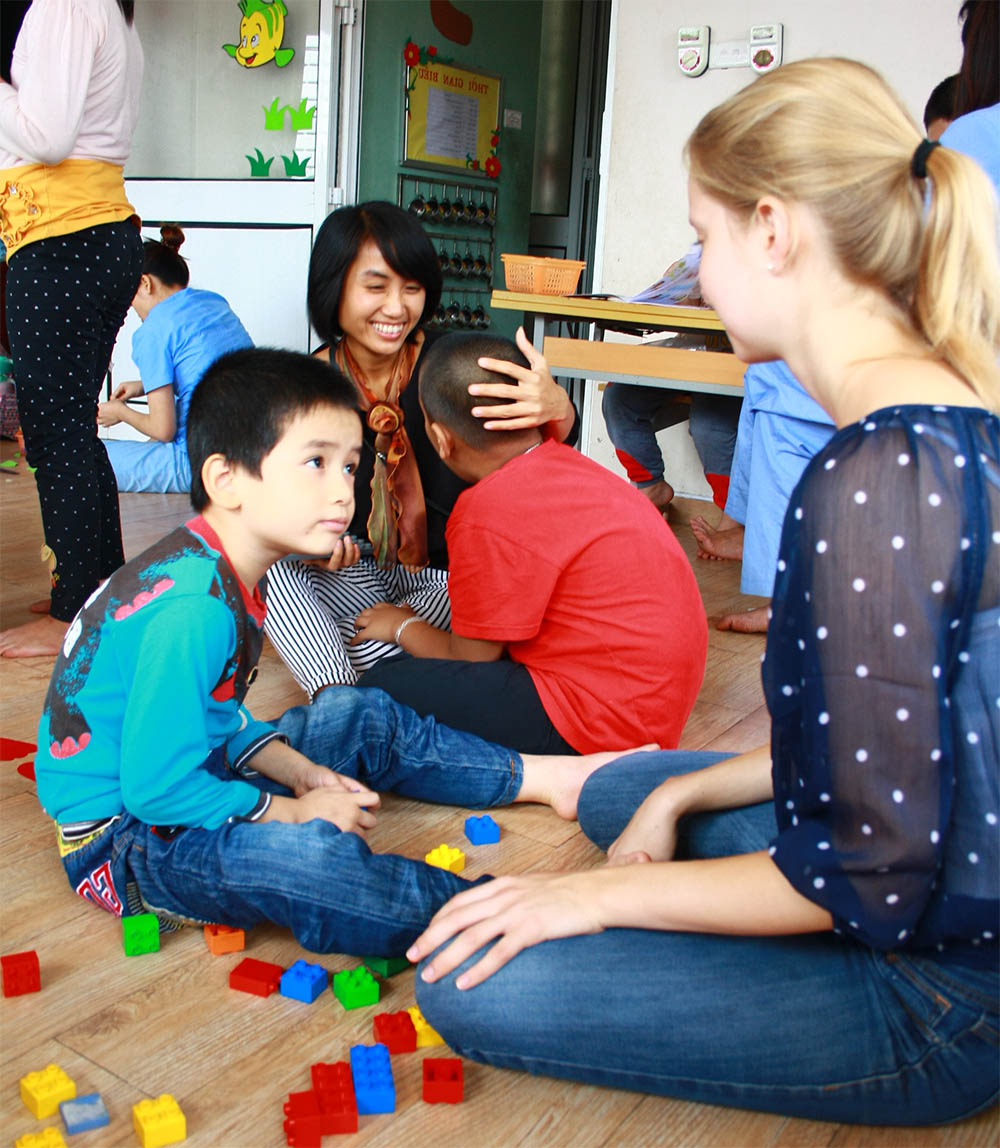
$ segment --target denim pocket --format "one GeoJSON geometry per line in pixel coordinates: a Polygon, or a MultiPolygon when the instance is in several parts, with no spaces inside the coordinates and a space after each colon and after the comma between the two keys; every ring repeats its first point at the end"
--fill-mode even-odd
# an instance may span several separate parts
{"type": "Polygon", "coordinates": [[[950,1042],[963,1032],[974,1029],[986,1039],[996,1040],[997,998],[998,977],[995,972],[952,965],[946,966],[926,959],[889,952],[881,960],[882,970],[900,1004],[921,1034],[929,1043],[942,1044],[950,1042]]]}

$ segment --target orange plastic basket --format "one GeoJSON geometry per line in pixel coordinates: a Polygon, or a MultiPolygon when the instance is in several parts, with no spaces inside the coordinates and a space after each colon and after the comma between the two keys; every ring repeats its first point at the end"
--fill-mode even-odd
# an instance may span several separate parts
{"type": "Polygon", "coordinates": [[[533,294],[566,295],[575,293],[582,270],[587,264],[583,261],[501,253],[501,259],[504,265],[506,288],[511,291],[533,294]]]}

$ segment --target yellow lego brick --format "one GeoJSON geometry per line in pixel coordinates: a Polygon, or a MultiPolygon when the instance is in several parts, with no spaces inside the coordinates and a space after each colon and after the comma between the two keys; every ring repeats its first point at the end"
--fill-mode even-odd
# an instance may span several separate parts
{"type": "Polygon", "coordinates": [[[57,1127],[49,1127],[38,1133],[30,1133],[26,1134],[15,1141],[15,1148],[67,1148],[66,1142],[57,1127]]]}
{"type": "Polygon", "coordinates": [[[416,1030],[417,1038],[417,1047],[427,1047],[446,1044],[443,1039],[428,1023],[417,1006],[412,1006],[407,1009],[416,1030]]]}
{"type": "Polygon", "coordinates": [[[451,847],[446,844],[442,844],[427,854],[425,860],[427,864],[442,868],[456,874],[461,872],[465,869],[466,856],[460,849],[451,847]]]}
{"type": "Polygon", "coordinates": [[[143,1148],[157,1148],[186,1139],[186,1119],[177,1102],[171,1094],[162,1094],[158,1099],[144,1099],[133,1106],[133,1124],[143,1148]]]}
{"type": "Polygon", "coordinates": [[[61,1101],[75,1098],[77,1094],[75,1082],[57,1065],[51,1064],[44,1069],[29,1073],[20,1080],[20,1092],[22,1100],[36,1118],[43,1119],[55,1114],[61,1101]]]}

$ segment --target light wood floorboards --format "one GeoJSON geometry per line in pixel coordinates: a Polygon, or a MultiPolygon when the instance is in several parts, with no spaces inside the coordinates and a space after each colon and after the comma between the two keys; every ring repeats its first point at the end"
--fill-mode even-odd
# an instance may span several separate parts
{"type": "MultiPolygon", "coordinates": [[[[71,894],[55,851],[51,825],[37,805],[33,784],[16,772],[17,761],[0,763],[0,953],[36,948],[42,964],[43,992],[0,1001],[0,1124],[6,1142],[61,1121],[36,1121],[19,1100],[18,1079],[29,1072],[57,1062],[77,1081],[80,1095],[99,1090],[113,1117],[109,1127],[72,1137],[75,1148],[134,1145],[130,1107],[144,1097],[172,1092],[186,1114],[191,1148],[276,1148],[284,1144],[282,1106],[289,1091],[308,1089],[310,1064],[346,1058],[349,1044],[371,1040],[372,1008],[344,1012],[328,993],[311,1007],[276,995],[263,1000],[228,990],[227,977],[239,955],[212,957],[195,929],[165,936],[161,952],[129,960],[122,954],[119,922],[71,894]]],[[[997,1143],[997,1111],[952,1127],[928,1129],[850,1127],[757,1114],[539,1078],[465,1062],[467,1100],[461,1106],[424,1105],[420,1098],[422,1053],[394,1058],[397,1098],[396,1114],[364,1117],[354,1142],[373,1148],[419,1145],[449,1148],[676,1146],[715,1148],[989,1148],[997,1143]]],[[[706,682],[685,733],[685,747],[739,750],[764,742],[768,733],[759,679],[763,638],[712,631],[706,682]]],[[[34,484],[22,464],[17,475],[0,469],[0,628],[25,620],[28,603],[46,594],[46,576],[38,555],[42,540],[34,484]]],[[[516,807],[497,812],[503,831],[500,845],[468,849],[468,874],[580,867],[599,863],[599,854],[576,829],[542,808],[516,807]]],[[[465,811],[425,806],[389,796],[372,847],[419,857],[442,841],[462,845],[465,811]]],[[[0,661],[0,734],[32,742],[51,666],[50,660],[0,661]]],[[[133,555],[190,514],[182,496],[123,495],[127,554],[133,555]]],[[[268,646],[249,701],[258,716],[274,715],[303,697],[268,646]]],[[[710,616],[756,603],[738,595],[738,568],[730,563],[694,562],[710,616]]],[[[286,931],[263,927],[249,937],[248,955],[287,966],[305,954],[286,931]]],[[[413,1004],[412,970],[386,982],[379,1010],[394,1011],[413,1004]]],[[[678,535],[693,557],[686,516],[705,504],[680,504],[673,512],[678,535]]],[[[321,961],[333,970],[355,963],[349,957],[329,956],[321,961]]],[[[14,444],[2,443],[3,457],[12,456],[14,444]]]]}

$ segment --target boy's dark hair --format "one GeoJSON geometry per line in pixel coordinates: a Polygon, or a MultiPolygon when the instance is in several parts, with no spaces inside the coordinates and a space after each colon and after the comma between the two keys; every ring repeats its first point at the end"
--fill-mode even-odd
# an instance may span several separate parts
{"type": "Polygon", "coordinates": [[[933,89],[927,101],[923,114],[923,123],[926,131],[936,119],[944,119],[950,121],[955,118],[955,103],[957,91],[958,77],[957,73],[942,81],[933,89]]]}
{"type": "Polygon", "coordinates": [[[369,239],[373,240],[389,266],[406,279],[420,283],[425,291],[425,304],[418,325],[422,325],[437,309],[442,292],[442,276],[438,256],[421,224],[414,216],[396,205],[385,201],[372,201],[339,209],[328,216],[317,234],[310,260],[308,280],[308,310],[313,327],[325,342],[333,342],[343,333],[339,323],[339,309],[346,275],[363,244],[369,239]]]}
{"type": "MultiPolygon", "coordinates": [[[[499,442],[496,432],[484,430],[483,421],[470,413],[474,406],[506,405],[512,400],[469,394],[468,387],[473,382],[514,383],[510,376],[483,369],[478,364],[478,358],[485,357],[504,360],[526,367],[531,365],[513,341],[500,336],[470,333],[451,333],[435,341],[426,352],[420,370],[418,395],[430,420],[447,427],[473,448],[482,449],[499,442]]],[[[506,432],[503,439],[510,439],[506,432]]]]}
{"type": "Polygon", "coordinates": [[[187,422],[187,448],[192,472],[191,501],[195,510],[202,512],[210,502],[200,474],[206,458],[217,453],[259,478],[262,461],[273,449],[292,420],[322,406],[358,412],[355,387],[336,368],[316,358],[297,352],[268,348],[245,348],[226,354],[209,367],[193,392],[187,422]]]}
{"type": "Polygon", "coordinates": [[[163,224],[160,229],[161,241],[147,240],[143,243],[143,262],[142,273],[156,276],[165,286],[184,288],[188,287],[190,274],[187,262],[178,252],[185,239],[183,231],[178,224],[163,224]]]}

